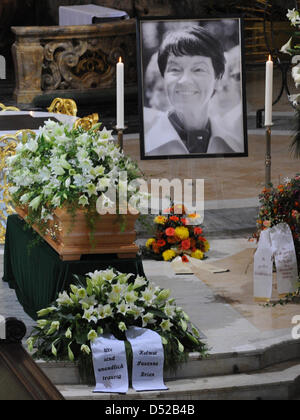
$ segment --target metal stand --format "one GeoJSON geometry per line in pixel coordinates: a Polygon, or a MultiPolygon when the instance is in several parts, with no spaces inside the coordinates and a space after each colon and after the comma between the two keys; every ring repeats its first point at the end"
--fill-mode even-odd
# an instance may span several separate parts
{"type": "Polygon", "coordinates": [[[272,125],[268,126],[266,126],[266,147],[265,166],[265,187],[267,188],[270,186],[271,182],[271,129],[272,125]]]}
{"type": "Polygon", "coordinates": [[[116,130],[118,134],[118,145],[121,151],[123,151],[123,140],[124,132],[128,127],[124,126],[126,127],[122,128],[114,127],[116,130]]]}

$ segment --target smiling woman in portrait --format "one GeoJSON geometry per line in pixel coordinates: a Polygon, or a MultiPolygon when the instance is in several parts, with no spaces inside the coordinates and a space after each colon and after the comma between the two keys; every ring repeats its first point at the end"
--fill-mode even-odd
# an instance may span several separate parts
{"type": "Polygon", "coordinates": [[[169,110],[164,112],[144,106],[145,144],[145,156],[159,156],[197,154],[228,154],[244,152],[244,142],[242,125],[239,130],[229,129],[230,125],[223,119],[226,113],[220,112],[220,107],[212,106],[214,98],[218,98],[218,94],[222,89],[222,81],[226,68],[226,61],[224,49],[221,42],[206,29],[195,24],[176,30],[168,31],[164,37],[157,55],[157,64],[160,74],[159,76],[163,82],[166,96],[170,105],[169,110]]]}

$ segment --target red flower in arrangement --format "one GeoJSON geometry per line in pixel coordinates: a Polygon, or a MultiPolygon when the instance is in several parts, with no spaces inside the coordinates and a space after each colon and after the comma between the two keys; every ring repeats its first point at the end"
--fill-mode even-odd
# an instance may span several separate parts
{"type": "Polygon", "coordinates": [[[181,242],[181,246],[182,250],[189,250],[191,246],[191,242],[190,239],[186,239],[188,240],[185,240],[181,242]]]}
{"type": "Polygon", "coordinates": [[[187,219],[183,218],[182,217],[181,221],[184,226],[187,224],[187,219]]]}
{"type": "Polygon", "coordinates": [[[180,218],[179,220],[179,217],[175,216],[170,216],[170,220],[174,222],[179,222],[180,218]]]}
{"type": "Polygon", "coordinates": [[[157,242],[157,246],[160,247],[164,247],[166,245],[166,241],[161,239],[162,240],[158,240],[157,242]]]}
{"type": "Polygon", "coordinates": [[[168,237],[173,237],[175,234],[175,229],[173,228],[167,228],[165,232],[168,237]]]}
{"type": "Polygon", "coordinates": [[[160,247],[156,244],[158,243],[154,243],[152,246],[153,252],[156,254],[160,254],[160,247]]]}
{"type": "Polygon", "coordinates": [[[207,240],[203,237],[198,237],[198,239],[200,242],[204,242],[207,240]]]}
{"type": "Polygon", "coordinates": [[[186,255],[183,255],[182,258],[182,262],[184,263],[188,263],[189,261],[189,260],[186,255]]]}
{"type": "Polygon", "coordinates": [[[196,235],[200,235],[204,232],[203,231],[200,227],[195,227],[194,230],[194,234],[196,235]]]}
{"type": "Polygon", "coordinates": [[[180,241],[177,237],[168,237],[167,240],[168,243],[171,244],[175,244],[180,241]]]}

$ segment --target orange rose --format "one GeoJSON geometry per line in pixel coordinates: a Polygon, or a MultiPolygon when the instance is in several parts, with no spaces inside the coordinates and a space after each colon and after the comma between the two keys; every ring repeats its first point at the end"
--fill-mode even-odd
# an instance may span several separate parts
{"type": "Polygon", "coordinates": [[[200,235],[204,232],[203,231],[201,228],[197,227],[195,227],[194,230],[194,234],[196,235],[200,235]]]}
{"type": "Polygon", "coordinates": [[[182,240],[181,247],[184,250],[189,250],[191,246],[191,244],[190,239],[188,239],[183,241],[182,240]]]}
{"type": "Polygon", "coordinates": [[[173,237],[175,234],[175,229],[173,228],[167,228],[165,232],[168,237],[173,237]]]}
{"type": "Polygon", "coordinates": [[[164,240],[158,240],[157,242],[157,246],[160,247],[164,247],[166,245],[166,241],[164,240]]]}

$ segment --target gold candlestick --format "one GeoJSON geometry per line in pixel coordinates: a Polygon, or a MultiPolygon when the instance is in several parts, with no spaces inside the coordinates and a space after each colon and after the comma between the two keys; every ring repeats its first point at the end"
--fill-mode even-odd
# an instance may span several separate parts
{"type": "Polygon", "coordinates": [[[118,140],[118,145],[120,148],[122,152],[123,150],[124,133],[124,132],[127,128],[128,127],[121,128],[115,127],[115,128],[117,132],[118,138],[117,142],[118,140]]]}

